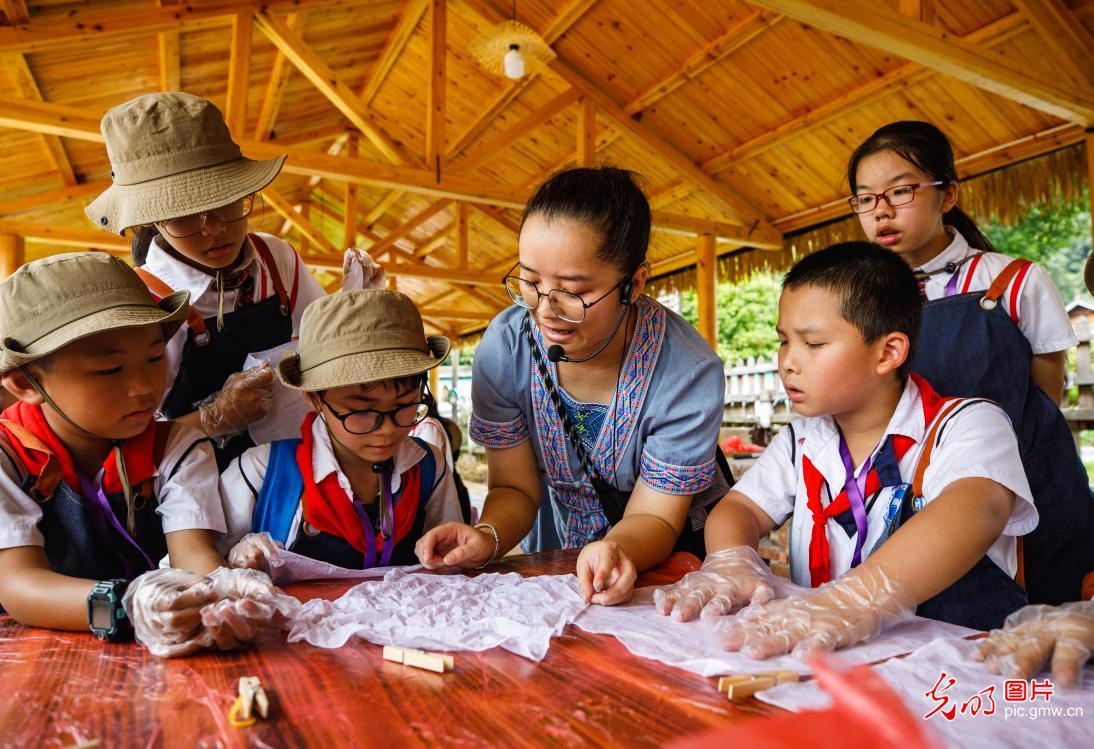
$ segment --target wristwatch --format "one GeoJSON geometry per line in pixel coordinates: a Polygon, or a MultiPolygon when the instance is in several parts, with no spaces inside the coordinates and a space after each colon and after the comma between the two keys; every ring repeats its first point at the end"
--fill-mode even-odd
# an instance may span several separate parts
{"type": "Polygon", "coordinates": [[[97,582],[87,598],[89,628],[98,639],[111,642],[127,641],[133,639],[133,628],[121,602],[129,582],[123,578],[97,582]]]}

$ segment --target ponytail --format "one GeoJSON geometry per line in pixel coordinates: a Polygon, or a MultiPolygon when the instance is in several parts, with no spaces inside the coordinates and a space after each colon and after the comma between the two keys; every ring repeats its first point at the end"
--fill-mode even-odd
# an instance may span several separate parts
{"type": "Polygon", "coordinates": [[[970,248],[982,252],[996,252],[997,250],[972,219],[960,208],[956,206],[943,215],[943,223],[953,227],[967,242],[970,248]]]}
{"type": "Polygon", "coordinates": [[[137,227],[131,241],[131,255],[135,266],[144,266],[151,243],[158,234],[157,230],[151,225],[137,227]]]}

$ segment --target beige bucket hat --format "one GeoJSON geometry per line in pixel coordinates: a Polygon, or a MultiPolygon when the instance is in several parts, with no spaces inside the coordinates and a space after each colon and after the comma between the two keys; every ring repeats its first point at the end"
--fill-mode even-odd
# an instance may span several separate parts
{"type": "Polygon", "coordinates": [[[286,353],[277,366],[278,378],[288,387],[309,392],[420,374],[438,366],[450,351],[451,341],[445,336],[425,336],[421,315],[412,301],[402,293],[379,289],[338,292],[315,301],[306,308],[301,321],[299,351],[286,353]]]}
{"type": "Polygon", "coordinates": [[[219,109],[209,101],[181,92],[145,94],[109,110],[100,123],[111,165],[113,184],[84,210],[91,221],[101,228],[121,234],[127,229],[219,208],[261,190],[272,182],[283,166],[285,155],[260,162],[245,158],[233,140],[219,109]]]}
{"type": "Polygon", "coordinates": [[[156,302],[135,272],[121,259],[102,253],[87,252],[55,255],[24,265],[0,284],[0,372],[5,372],[50,355],[70,343],[93,334],[119,328],[157,324],[165,325],[165,338],[173,335],[188,317],[189,291],[178,291],[156,302]]]}

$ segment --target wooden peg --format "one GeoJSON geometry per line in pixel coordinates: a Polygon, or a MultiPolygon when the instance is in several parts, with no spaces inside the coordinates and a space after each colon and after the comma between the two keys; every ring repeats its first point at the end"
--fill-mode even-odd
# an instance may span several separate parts
{"type": "Polygon", "coordinates": [[[730,686],[737,684],[750,682],[753,678],[751,674],[737,674],[739,675],[724,676],[719,678],[717,685],[718,691],[722,693],[728,693],[730,686]]]}
{"type": "Polygon", "coordinates": [[[781,671],[771,672],[760,674],[757,676],[771,677],[775,678],[778,685],[786,683],[796,683],[800,681],[800,676],[797,672],[782,670],[781,671]]]}
{"type": "Polygon", "coordinates": [[[446,665],[444,658],[433,654],[420,651],[410,650],[404,650],[404,664],[407,665],[432,671],[444,674],[446,665]]]}
{"type": "Polygon", "coordinates": [[[750,681],[733,684],[728,687],[727,696],[730,700],[735,700],[754,695],[756,692],[773,687],[777,683],[775,678],[771,676],[754,676],[750,681]]]}
{"type": "Polygon", "coordinates": [[[400,664],[404,662],[404,656],[405,650],[400,647],[387,645],[383,647],[383,659],[389,661],[395,662],[400,664]]]}

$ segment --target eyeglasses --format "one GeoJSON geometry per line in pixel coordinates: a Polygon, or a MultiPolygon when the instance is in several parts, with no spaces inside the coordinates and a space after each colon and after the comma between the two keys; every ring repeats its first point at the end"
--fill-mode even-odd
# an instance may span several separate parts
{"type": "Polygon", "coordinates": [[[908,204],[914,200],[917,189],[937,186],[945,184],[945,181],[940,180],[931,182],[893,186],[880,193],[859,193],[848,198],[848,202],[854,213],[866,213],[875,209],[879,200],[884,200],[891,207],[896,207],[908,204]]]}
{"type": "Polygon", "coordinates": [[[424,399],[419,401],[402,405],[395,409],[386,411],[368,409],[341,413],[335,410],[321,393],[319,399],[332,415],[340,421],[347,432],[358,435],[370,434],[380,428],[385,417],[390,418],[395,425],[404,428],[412,427],[422,422],[428,415],[429,401],[424,399]]]}
{"type": "Polygon", "coordinates": [[[253,209],[254,195],[250,195],[225,206],[212,210],[172,219],[159,224],[171,238],[185,238],[198,234],[204,229],[209,215],[215,216],[221,223],[226,224],[238,222],[250,215],[253,209]]]}
{"type": "MultiPolygon", "coordinates": [[[[508,274],[503,279],[503,283],[510,298],[521,307],[533,310],[537,309],[542,299],[546,297],[553,313],[564,321],[579,325],[585,318],[586,310],[608,296],[625,282],[626,278],[622,279],[604,294],[592,302],[586,303],[580,296],[561,289],[552,289],[545,293],[540,291],[537,284],[517,276],[508,274]]],[[[519,262],[510,269],[510,273],[518,266],[519,262]]]]}

